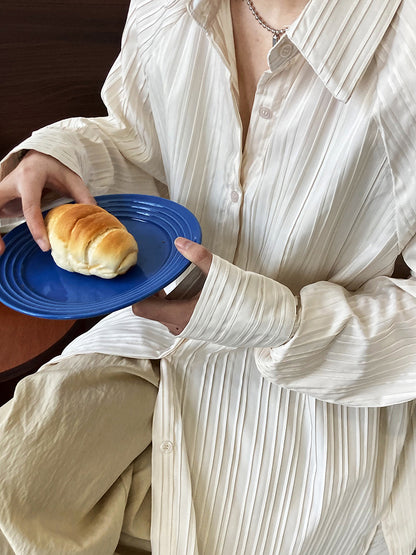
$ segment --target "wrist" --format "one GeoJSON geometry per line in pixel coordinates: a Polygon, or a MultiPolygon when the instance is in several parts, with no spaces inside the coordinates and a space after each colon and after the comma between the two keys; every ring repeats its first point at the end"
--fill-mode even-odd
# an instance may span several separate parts
{"type": "Polygon", "coordinates": [[[296,319],[296,298],[287,287],[267,277],[244,270],[214,255],[211,267],[194,312],[188,324],[180,336],[196,339],[231,347],[276,347],[288,341],[295,327],[296,319]]]}

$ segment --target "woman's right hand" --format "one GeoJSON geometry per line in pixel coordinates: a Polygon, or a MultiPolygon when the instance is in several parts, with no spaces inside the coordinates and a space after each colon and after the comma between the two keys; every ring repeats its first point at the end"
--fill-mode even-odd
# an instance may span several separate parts
{"type": "MultiPolygon", "coordinates": [[[[52,190],[63,196],[69,197],[80,203],[97,204],[81,177],[53,157],[36,151],[30,150],[24,157],[15,169],[0,182],[0,217],[15,217],[20,215],[24,216],[30,231],[34,239],[43,251],[49,250],[50,246],[41,210],[41,200],[45,189],[52,190]]],[[[5,246],[3,241],[0,237],[0,255],[4,252],[5,246]]]]}

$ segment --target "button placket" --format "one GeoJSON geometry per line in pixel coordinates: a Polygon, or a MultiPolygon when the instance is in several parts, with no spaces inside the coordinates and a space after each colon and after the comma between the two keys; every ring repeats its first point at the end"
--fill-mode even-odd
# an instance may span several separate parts
{"type": "Polygon", "coordinates": [[[160,445],[160,449],[163,454],[169,454],[173,452],[174,445],[172,441],[168,440],[164,440],[160,445]]]}
{"type": "Polygon", "coordinates": [[[295,57],[298,52],[297,48],[291,41],[286,34],[269,52],[268,57],[269,68],[273,73],[279,70],[283,70],[290,60],[295,57]]]}
{"type": "Polygon", "coordinates": [[[268,107],[264,106],[260,106],[259,111],[259,115],[264,119],[271,119],[272,117],[272,112],[268,107]]]}
{"type": "Polygon", "coordinates": [[[268,94],[269,88],[269,84],[273,77],[269,72],[265,72],[262,76],[259,82],[253,104],[252,111],[252,116],[250,120],[250,124],[246,140],[247,145],[254,141],[257,149],[261,148],[270,133],[271,126],[274,116],[273,105],[274,99],[272,95],[268,94]]]}
{"type": "Polygon", "coordinates": [[[233,203],[237,203],[240,199],[240,193],[236,190],[232,190],[230,196],[231,200],[233,203]]]}
{"type": "Polygon", "coordinates": [[[261,157],[255,155],[257,151],[267,148],[275,127],[279,118],[279,113],[282,108],[282,99],[284,98],[286,90],[286,80],[281,78],[274,71],[266,71],[262,76],[258,84],[253,105],[253,116],[250,121],[250,125],[246,141],[246,146],[244,154],[241,175],[241,185],[244,192],[253,185],[258,183],[263,170],[262,167],[261,157]],[[252,145],[256,145],[254,149],[252,145]]]}
{"type": "Polygon", "coordinates": [[[285,59],[289,58],[292,54],[294,50],[294,48],[291,44],[287,43],[282,45],[281,46],[278,51],[281,57],[281,58],[285,59]]]}

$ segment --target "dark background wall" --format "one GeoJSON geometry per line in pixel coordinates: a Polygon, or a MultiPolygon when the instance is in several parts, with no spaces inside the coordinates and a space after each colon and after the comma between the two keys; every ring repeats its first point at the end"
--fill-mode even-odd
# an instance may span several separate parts
{"type": "MultiPolygon", "coordinates": [[[[53,122],[71,116],[86,116],[105,115],[105,109],[100,98],[101,87],[110,68],[119,52],[121,37],[128,9],[129,0],[28,0],[0,0],[0,158],[34,130],[53,122]]],[[[61,352],[62,348],[77,335],[85,331],[95,322],[90,320],[72,321],[53,321],[43,320],[17,313],[0,304],[0,405],[10,398],[17,382],[24,376],[35,371],[42,363],[61,352]]]]}
{"type": "Polygon", "coordinates": [[[11,0],[0,0],[0,158],[34,130],[52,122],[71,116],[89,116],[102,115],[106,113],[100,98],[100,90],[106,76],[119,51],[122,31],[125,23],[129,0],[39,0],[35,1],[11,0]]]}

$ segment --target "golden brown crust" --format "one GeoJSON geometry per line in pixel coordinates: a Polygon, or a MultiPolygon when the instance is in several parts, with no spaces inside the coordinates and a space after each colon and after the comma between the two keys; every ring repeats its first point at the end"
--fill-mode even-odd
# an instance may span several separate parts
{"type": "Polygon", "coordinates": [[[137,262],[138,247],[135,239],[117,218],[99,206],[82,204],[65,204],[52,209],[48,213],[45,218],[45,223],[51,245],[52,255],[57,265],[67,270],[89,275],[96,275],[108,279],[124,273],[137,262]]]}

